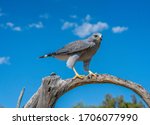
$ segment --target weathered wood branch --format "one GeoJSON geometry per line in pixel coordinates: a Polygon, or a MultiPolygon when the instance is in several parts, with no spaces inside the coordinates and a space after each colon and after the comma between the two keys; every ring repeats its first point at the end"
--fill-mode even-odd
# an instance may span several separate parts
{"type": "Polygon", "coordinates": [[[19,96],[18,99],[16,108],[20,108],[20,106],[23,96],[25,89],[24,87],[21,91],[19,96]]]}
{"type": "Polygon", "coordinates": [[[125,87],[132,90],[133,91],[139,95],[146,103],[150,108],[150,94],[140,85],[131,81],[121,79],[117,77],[111,75],[105,74],[97,74],[97,77],[91,76],[86,76],[82,79],[71,79],[63,80],[58,76],[56,74],[52,74],[52,75],[47,77],[43,79],[42,84],[38,90],[31,98],[24,107],[27,108],[43,108],[54,107],[56,102],[60,96],[61,97],[64,94],[70,90],[82,85],[91,84],[95,83],[102,84],[109,83],[125,87]]]}

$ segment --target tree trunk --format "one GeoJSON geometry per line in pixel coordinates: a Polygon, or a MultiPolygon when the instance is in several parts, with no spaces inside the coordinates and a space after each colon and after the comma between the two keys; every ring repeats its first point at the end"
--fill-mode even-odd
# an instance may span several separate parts
{"type": "Polygon", "coordinates": [[[150,94],[140,85],[131,81],[121,79],[111,75],[105,74],[97,74],[97,77],[89,75],[84,77],[83,79],[70,79],[62,80],[60,77],[53,73],[49,76],[45,78],[43,78],[42,83],[42,84],[37,91],[31,98],[24,107],[25,108],[46,108],[50,107],[50,108],[54,107],[57,100],[64,94],[70,90],[82,85],[91,84],[95,83],[102,84],[109,83],[122,86],[132,90],[133,91],[139,95],[145,102],[148,106],[149,108],[150,106],[150,94]]]}

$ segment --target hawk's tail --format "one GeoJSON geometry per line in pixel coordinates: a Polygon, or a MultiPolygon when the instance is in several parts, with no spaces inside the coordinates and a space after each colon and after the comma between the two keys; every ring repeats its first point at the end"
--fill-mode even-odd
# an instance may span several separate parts
{"type": "Polygon", "coordinates": [[[54,54],[51,53],[49,54],[48,54],[38,57],[41,58],[45,58],[50,57],[54,54]]]}

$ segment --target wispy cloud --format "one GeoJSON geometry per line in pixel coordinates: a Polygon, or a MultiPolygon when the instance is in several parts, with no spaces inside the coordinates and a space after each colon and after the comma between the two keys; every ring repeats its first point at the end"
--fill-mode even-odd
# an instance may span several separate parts
{"type": "MultiPolygon", "coordinates": [[[[0,23],[0,28],[6,30],[10,30],[18,32],[23,31],[30,29],[40,29],[44,28],[44,25],[42,21],[37,21],[35,24],[35,22],[28,24],[21,25],[17,25],[15,22],[11,21],[4,21],[0,23]]],[[[39,18],[48,19],[49,18],[49,14],[46,13],[44,14],[39,15],[39,18]]],[[[3,10],[0,8],[0,17],[5,15],[5,13],[1,11],[3,10]]],[[[8,18],[7,20],[9,20],[8,18]]]]}
{"type": "Polygon", "coordinates": [[[76,23],[65,21],[67,22],[64,22],[61,28],[63,30],[71,28],[76,26],[77,24],[76,23]]]}
{"type": "Polygon", "coordinates": [[[15,31],[22,31],[21,27],[17,26],[12,29],[15,31]]]}
{"type": "Polygon", "coordinates": [[[39,29],[44,28],[44,26],[42,22],[40,21],[36,23],[32,23],[28,25],[30,29],[31,28],[34,28],[39,29]]]}
{"type": "Polygon", "coordinates": [[[6,25],[8,27],[12,27],[10,28],[14,27],[14,23],[10,22],[7,22],[6,25]]]}
{"type": "Polygon", "coordinates": [[[18,31],[16,32],[22,31],[22,28],[20,26],[16,26],[15,24],[11,22],[7,22],[5,26],[3,26],[7,29],[8,28],[14,31],[18,31]]]}
{"type": "Polygon", "coordinates": [[[10,64],[9,59],[10,61],[10,57],[0,57],[0,65],[5,64],[10,64]]]}
{"type": "Polygon", "coordinates": [[[43,13],[45,14],[42,14],[38,17],[44,19],[49,19],[49,14],[47,13],[43,13]]]}
{"type": "Polygon", "coordinates": [[[28,29],[34,29],[32,28],[36,29],[40,29],[44,28],[44,24],[40,21],[36,23],[32,23],[22,26],[17,25],[12,22],[7,22],[4,24],[0,24],[0,28],[5,29],[7,29],[18,32],[24,31],[28,29]]]}
{"type": "Polygon", "coordinates": [[[92,18],[89,14],[87,15],[82,19],[81,18],[82,22],[82,23],[69,22],[69,21],[64,22],[61,29],[64,30],[71,28],[72,28],[72,32],[76,35],[82,38],[87,36],[95,32],[103,31],[104,30],[108,29],[109,25],[105,22],[99,21],[95,23],[90,23],[90,21],[92,18]]]}
{"type": "Polygon", "coordinates": [[[112,32],[115,33],[121,33],[128,30],[128,27],[122,26],[114,26],[116,27],[112,27],[112,32]]]}

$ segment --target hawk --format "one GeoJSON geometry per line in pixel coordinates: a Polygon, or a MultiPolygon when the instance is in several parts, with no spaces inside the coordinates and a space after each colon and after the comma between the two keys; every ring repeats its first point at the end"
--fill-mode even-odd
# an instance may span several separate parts
{"type": "Polygon", "coordinates": [[[76,62],[78,61],[82,61],[84,66],[84,70],[88,72],[90,74],[96,76],[93,72],[89,70],[89,65],[92,58],[95,53],[96,53],[100,46],[102,39],[102,34],[100,33],[95,33],[86,39],[82,40],[78,40],[70,43],[61,48],[56,51],[45,55],[38,58],[43,58],[52,57],[57,58],[61,60],[66,60],[67,62],[67,67],[72,68],[75,74],[75,77],[73,78],[78,78],[82,79],[83,77],[83,76],[78,74],[78,73],[74,67],[76,62]]]}

